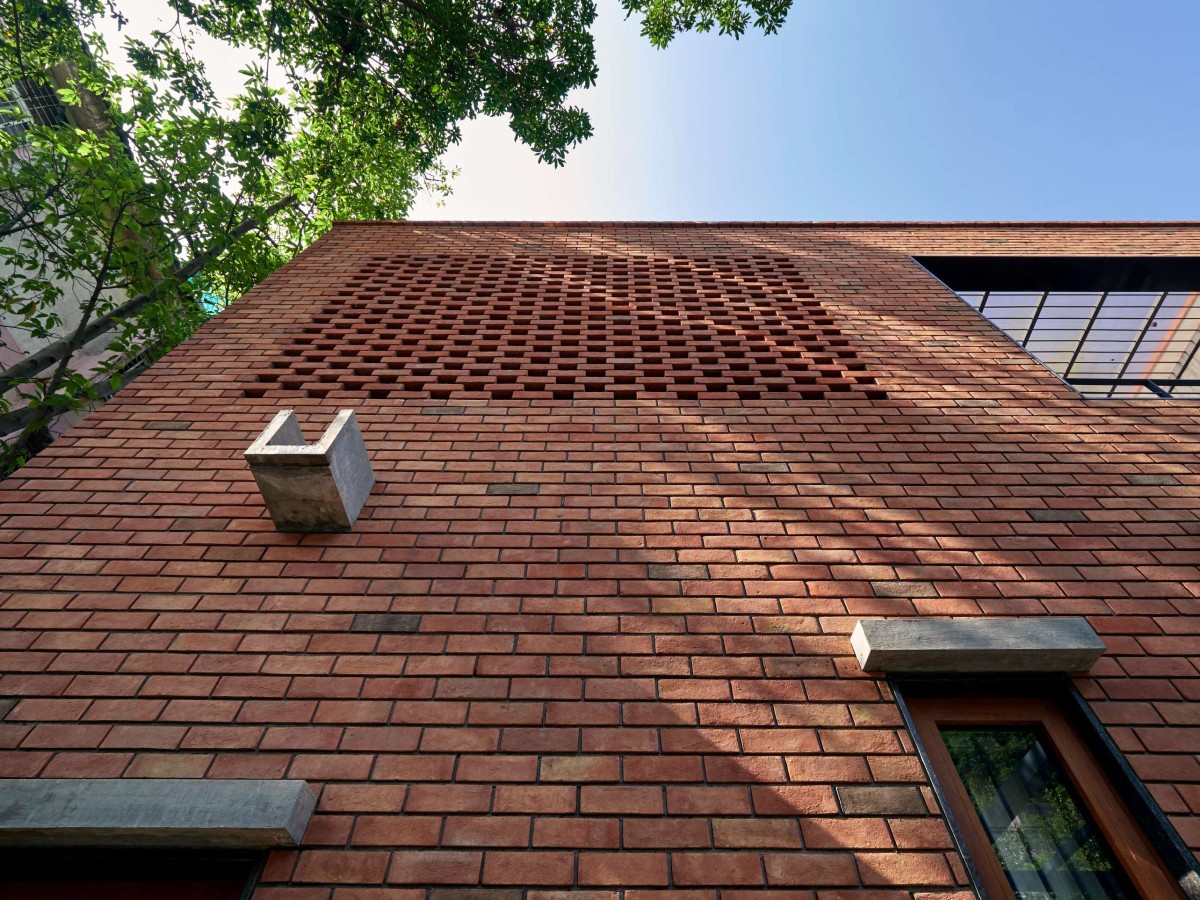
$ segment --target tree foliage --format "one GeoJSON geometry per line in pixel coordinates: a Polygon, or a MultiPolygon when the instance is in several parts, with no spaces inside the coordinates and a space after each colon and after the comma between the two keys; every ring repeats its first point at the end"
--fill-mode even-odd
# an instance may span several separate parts
{"type": "MultiPolygon", "coordinates": [[[[448,191],[447,173],[439,163],[465,120],[481,115],[509,117],[514,134],[548,164],[562,165],[570,148],[592,134],[589,118],[570,95],[598,77],[590,28],[597,12],[589,0],[170,0],[175,23],[110,51],[96,29],[102,18],[125,24],[119,0],[0,0],[0,90],[7,91],[10,128],[0,132],[0,313],[11,330],[50,344],[0,374],[0,435],[20,427],[0,458],[0,475],[32,453],[51,418],[89,403],[104,386],[117,386],[130,358],[154,358],[187,337],[208,314],[214,297],[230,302],[320,235],[337,219],[403,218],[420,190],[448,191]],[[239,94],[222,101],[214,92],[205,66],[223,63],[197,57],[194,40],[201,33],[251,53],[239,94]],[[18,84],[53,92],[68,110],[67,118],[17,121],[18,84]],[[91,372],[77,371],[71,360],[97,339],[106,342],[107,357],[91,372]]],[[[661,47],[680,31],[713,29],[739,36],[751,24],[772,32],[783,19],[789,0],[623,0],[626,12],[643,17],[643,33],[661,47]]]]}

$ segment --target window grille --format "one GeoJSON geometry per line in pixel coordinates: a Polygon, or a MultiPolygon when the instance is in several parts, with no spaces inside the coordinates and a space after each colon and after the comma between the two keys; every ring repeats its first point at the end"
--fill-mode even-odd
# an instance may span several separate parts
{"type": "Polygon", "coordinates": [[[53,87],[28,78],[19,80],[0,92],[0,129],[13,136],[21,136],[33,125],[59,125],[67,123],[65,110],[53,87]]]}

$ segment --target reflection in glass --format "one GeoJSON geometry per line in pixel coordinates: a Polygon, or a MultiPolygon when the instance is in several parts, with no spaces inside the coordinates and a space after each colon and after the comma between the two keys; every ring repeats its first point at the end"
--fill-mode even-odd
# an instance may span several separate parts
{"type": "Polygon", "coordinates": [[[943,727],[940,733],[1018,900],[1134,900],[1137,896],[1091,817],[1067,779],[1059,762],[1047,753],[1036,732],[1028,729],[1004,729],[943,727]]]}

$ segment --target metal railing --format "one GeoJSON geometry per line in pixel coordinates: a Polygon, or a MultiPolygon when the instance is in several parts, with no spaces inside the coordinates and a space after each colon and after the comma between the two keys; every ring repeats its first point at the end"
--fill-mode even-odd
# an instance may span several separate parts
{"type": "Polygon", "coordinates": [[[1164,397],[1200,397],[1200,292],[975,292],[958,292],[961,297],[1027,351],[1086,396],[1099,398],[1164,397]]]}

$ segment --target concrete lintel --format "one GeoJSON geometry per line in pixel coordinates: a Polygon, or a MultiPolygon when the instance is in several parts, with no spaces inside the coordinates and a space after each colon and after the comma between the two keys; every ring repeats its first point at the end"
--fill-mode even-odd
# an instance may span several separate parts
{"type": "Polygon", "coordinates": [[[241,849],[266,849],[298,846],[317,800],[305,781],[293,780],[124,779],[1,779],[0,784],[0,846],[140,846],[241,849]]]}
{"type": "Polygon", "coordinates": [[[350,530],[374,484],[375,477],[353,410],[341,410],[317,443],[306,445],[293,410],[284,410],[279,413],[244,454],[270,512],[277,530],[293,532],[337,532],[350,530]]]}
{"type": "Polygon", "coordinates": [[[862,670],[885,673],[1058,673],[1087,671],[1105,651],[1105,645],[1084,618],[1016,617],[1012,618],[904,619],[859,620],[851,637],[851,644],[862,670]]]}

